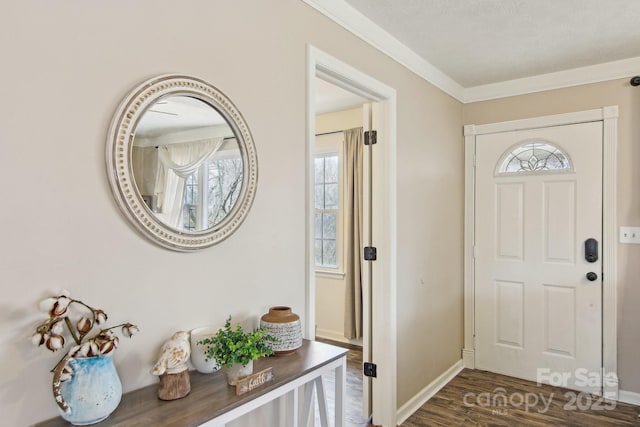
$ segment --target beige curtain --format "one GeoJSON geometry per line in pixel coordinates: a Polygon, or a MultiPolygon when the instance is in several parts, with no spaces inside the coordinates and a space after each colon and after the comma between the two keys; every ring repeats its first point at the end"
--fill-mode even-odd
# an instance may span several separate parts
{"type": "Polygon", "coordinates": [[[344,164],[346,184],[345,195],[347,214],[347,218],[345,230],[346,236],[346,290],[344,336],[349,339],[362,338],[362,284],[361,273],[363,265],[363,187],[362,183],[363,177],[363,156],[364,146],[363,127],[344,130],[345,148],[345,160],[344,164]]]}
{"type": "Polygon", "coordinates": [[[158,206],[162,210],[155,214],[165,223],[177,228],[181,229],[184,189],[185,179],[194,173],[203,163],[212,159],[224,143],[224,139],[220,137],[186,143],[167,145],[158,147],[158,156],[160,163],[157,177],[156,190],[158,194],[158,206]]]}

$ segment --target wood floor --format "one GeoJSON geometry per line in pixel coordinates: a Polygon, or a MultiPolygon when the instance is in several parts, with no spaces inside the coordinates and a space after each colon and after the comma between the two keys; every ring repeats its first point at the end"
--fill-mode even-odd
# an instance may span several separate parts
{"type": "MultiPolygon", "coordinates": [[[[640,426],[640,407],[623,403],[602,401],[599,397],[580,393],[571,390],[545,385],[479,370],[469,370],[465,369],[400,426],[405,427],[450,427],[461,426],[504,427],[531,426],[536,427],[549,426],[586,427],[640,426]]],[[[346,427],[365,427],[370,425],[361,415],[362,399],[362,350],[351,346],[347,358],[346,427]]],[[[330,414],[333,413],[333,377],[324,378],[330,414]]],[[[316,416],[315,426],[320,426],[320,419],[316,416]]],[[[324,341],[336,345],[335,342],[324,341]]]]}
{"type": "MultiPolygon", "coordinates": [[[[362,349],[355,346],[350,346],[328,340],[318,339],[320,341],[339,346],[346,347],[349,351],[347,355],[346,397],[345,408],[346,416],[345,427],[365,427],[369,425],[367,421],[362,416],[362,397],[363,393],[362,374],[362,349]]],[[[334,377],[329,375],[323,378],[327,395],[327,403],[329,407],[329,413],[332,414],[334,410],[334,399],[333,395],[334,385],[334,377]]],[[[321,426],[320,422],[317,409],[315,426],[321,426]]]]}
{"type": "Polygon", "coordinates": [[[571,390],[543,385],[539,386],[535,383],[484,371],[465,369],[407,420],[401,427],[434,426],[582,426],[588,427],[627,426],[640,426],[640,407],[617,402],[602,401],[599,397],[580,393],[571,390]]]}

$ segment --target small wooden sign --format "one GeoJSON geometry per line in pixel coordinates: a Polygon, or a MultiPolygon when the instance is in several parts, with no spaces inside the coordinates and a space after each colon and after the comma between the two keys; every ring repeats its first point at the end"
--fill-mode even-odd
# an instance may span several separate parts
{"type": "Polygon", "coordinates": [[[245,377],[237,381],[236,386],[236,395],[241,395],[257,388],[274,379],[272,367],[269,368],[245,377]]]}

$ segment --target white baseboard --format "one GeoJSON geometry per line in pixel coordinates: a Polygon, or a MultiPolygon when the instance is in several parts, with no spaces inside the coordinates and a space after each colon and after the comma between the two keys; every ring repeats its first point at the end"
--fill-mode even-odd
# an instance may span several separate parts
{"type": "Polygon", "coordinates": [[[344,337],[341,332],[332,331],[320,328],[316,328],[316,338],[322,338],[333,341],[344,343],[353,345],[362,346],[362,339],[350,340],[344,337]]]}
{"type": "Polygon", "coordinates": [[[449,382],[464,369],[463,360],[461,359],[453,365],[442,374],[424,388],[417,394],[400,408],[398,409],[397,416],[397,424],[400,425],[405,421],[449,382]]]}
{"type": "Polygon", "coordinates": [[[628,391],[620,390],[618,394],[618,401],[621,402],[640,406],[640,393],[632,392],[628,391]]]}
{"type": "Polygon", "coordinates": [[[316,337],[327,339],[340,342],[347,343],[349,342],[341,333],[334,331],[320,328],[316,328],[316,337]]]}

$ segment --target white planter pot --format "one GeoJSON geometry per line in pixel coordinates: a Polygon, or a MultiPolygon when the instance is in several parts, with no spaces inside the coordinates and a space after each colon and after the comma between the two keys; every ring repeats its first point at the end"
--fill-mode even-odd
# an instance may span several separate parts
{"type": "Polygon", "coordinates": [[[209,338],[216,334],[220,327],[207,326],[193,329],[190,334],[191,354],[191,361],[195,369],[199,372],[206,374],[214,372],[220,368],[214,358],[208,361],[206,359],[205,353],[207,346],[202,344],[198,344],[198,342],[205,338],[209,338]]]}
{"type": "Polygon", "coordinates": [[[224,370],[227,376],[227,381],[229,385],[235,386],[238,381],[239,380],[253,373],[253,361],[250,361],[245,367],[240,364],[235,364],[228,368],[225,367],[224,370]]]}

